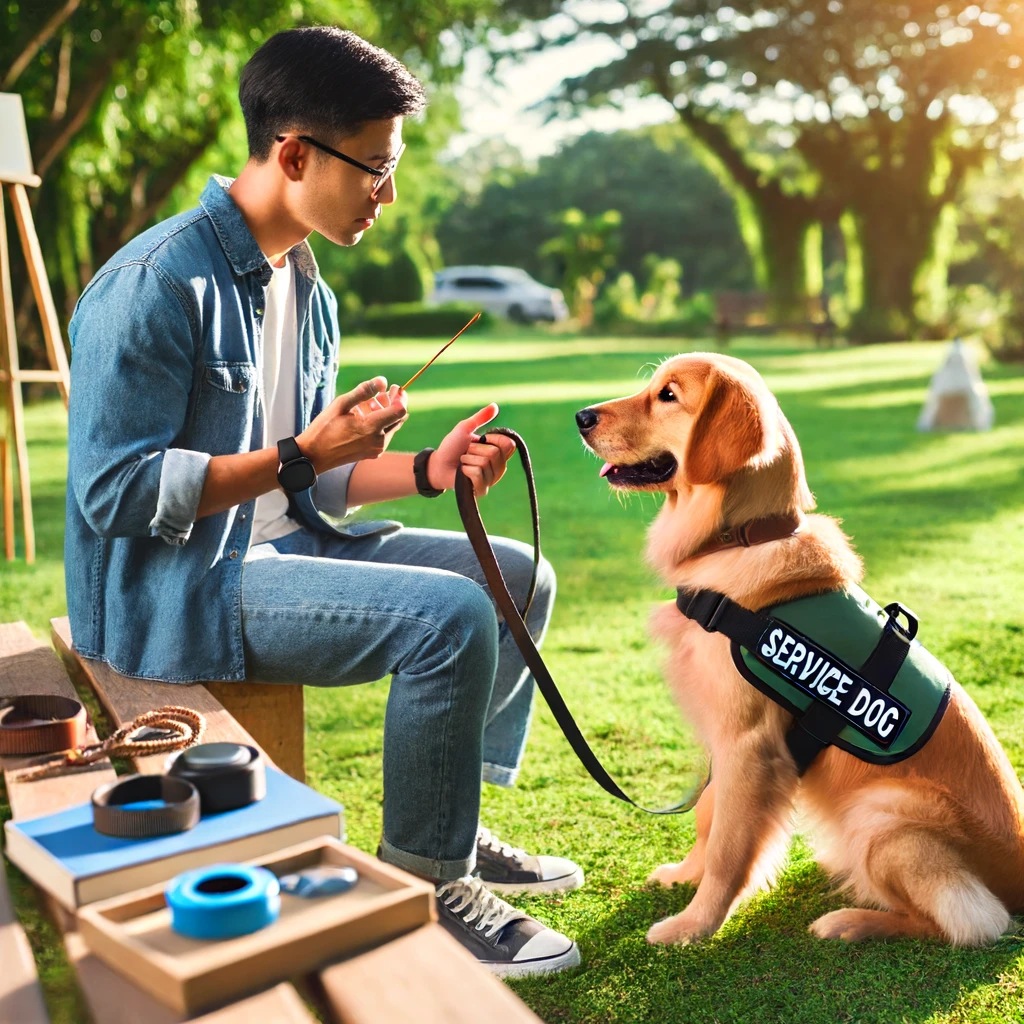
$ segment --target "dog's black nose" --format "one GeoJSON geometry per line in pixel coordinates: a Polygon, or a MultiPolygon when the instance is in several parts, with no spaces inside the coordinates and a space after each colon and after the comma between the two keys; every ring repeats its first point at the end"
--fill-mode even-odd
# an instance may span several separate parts
{"type": "Polygon", "coordinates": [[[581,433],[587,433],[595,427],[599,419],[598,415],[593,409],[587,408],[577,412],[575,416],[577,424],[581,433]]]}

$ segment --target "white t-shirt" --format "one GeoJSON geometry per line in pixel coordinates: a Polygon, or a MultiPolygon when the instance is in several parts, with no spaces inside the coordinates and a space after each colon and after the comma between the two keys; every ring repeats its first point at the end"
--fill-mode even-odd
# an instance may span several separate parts
{"type": "MultiPolygon", "coordinates": [[[[298,332],[293,263],[286,255],[284,265],[279,268],[272,265],[273,275],[265,290],[266,294],[262,338],[262,364],[260,368],[264,422],[263,447],[276,446],[278,440],[295,435],[297,420],[298,352],[297,338],[298,332]]],[[[300,525],[287,516],[288,498],[279,486],[256,499],[250,546],[281,537],[297,529],[300,525]]]]}

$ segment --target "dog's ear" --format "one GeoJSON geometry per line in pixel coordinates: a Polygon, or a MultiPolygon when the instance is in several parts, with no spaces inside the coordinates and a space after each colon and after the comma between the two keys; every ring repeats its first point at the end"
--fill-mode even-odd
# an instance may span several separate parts
{"type": "Polygon", "coordinates": [[[703,399],[692,428],[686,453],[684,470],[688,482],[694,486],[720,482],[739,470],[764,451],[767,443],[765,416],[757,396],[745,383],[730,375],[713,368],[707,379],[703,399]]]}

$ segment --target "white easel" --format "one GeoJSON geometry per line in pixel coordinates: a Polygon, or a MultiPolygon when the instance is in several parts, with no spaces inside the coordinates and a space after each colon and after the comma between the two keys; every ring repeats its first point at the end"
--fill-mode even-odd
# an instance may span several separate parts
{"type": "Polygon", "coordinates": [[[70,379],[68,362],[25,186],[38,187],[42,181],[33,171],[21,95],[0,92],[0,266],[0,404],[6,413],[0,438],[0,487],[2,491],[5,552],[8,562],[15,558],[15,534],[13,460],[17,458],[22,510],[26,564],[32,564],[35,559],[35,538],[31,499],[30,478],[21,385],[28,382],[56,382],[67,409],[70,379]],[[19,363],[3,193],[11,202],[42,326],[50,366],[50,370],[21,370],[19,363]]]}

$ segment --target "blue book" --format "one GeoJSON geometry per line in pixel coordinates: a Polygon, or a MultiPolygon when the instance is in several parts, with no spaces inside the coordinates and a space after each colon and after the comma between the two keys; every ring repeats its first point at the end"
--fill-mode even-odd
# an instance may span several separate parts
{"type": "Polygon", "coordinates": [[[323,835],[343,838],[343,807],[276,769],[267,767],[267,796],[245,808],[204,816],[193,829],[172,835],[145,839],[124,839],[103,835],[94,829],[91,803],[80,804],[48,816],[5,823],[6,857],[70,911],[79,906],[168,880],[183,871],[213,863],[247,861],[323,835]]]}

